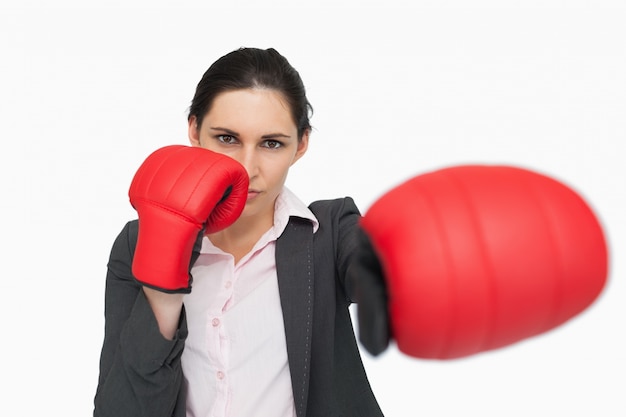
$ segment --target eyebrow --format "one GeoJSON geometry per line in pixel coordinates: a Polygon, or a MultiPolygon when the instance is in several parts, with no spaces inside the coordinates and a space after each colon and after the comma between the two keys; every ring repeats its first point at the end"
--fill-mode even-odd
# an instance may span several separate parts
{"type": "MultiPolygon", "coordinates": [[[[223,132],[229,135],[236,136],[240,136],[240,134],[230,129],[217,126],[215,127],[211,127],[210,125],[209,130],[219,131],[223,132]]],[[[276,132],[278,133],[273,133],[267,134],[260,136],[264,139],[285,138],[290,138],[291,136],[281,133],[276,132]]]]}

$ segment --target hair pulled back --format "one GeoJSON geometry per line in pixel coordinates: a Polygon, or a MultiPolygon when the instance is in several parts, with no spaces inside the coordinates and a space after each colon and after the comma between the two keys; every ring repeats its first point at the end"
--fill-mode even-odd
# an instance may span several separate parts
{"type": "Polygon", "coordinates": [[[304,85],[299,74],[286,59],[274,49],[240,48],[221,57],[210,66],[199,81],[189,111],[188,119],[195,117],[199,129],[205,115],[209,112],[216,97],[221,93],[234,90],[259,88],[274,90],[281,93],[289,107],[298,132],[298,140],[302,138],[304,132],[311,129],[309,117],[312,112],[312,107],[307,98],[304,85]]]}

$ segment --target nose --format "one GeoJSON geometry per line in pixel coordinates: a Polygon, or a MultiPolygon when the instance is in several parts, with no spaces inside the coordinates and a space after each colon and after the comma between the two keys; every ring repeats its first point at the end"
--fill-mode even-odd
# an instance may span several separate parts
{"type": "Polygon", "coordinates": [[[258,171],[258,159],[256,153],[256,149],[253,147],[244,147],[238,152],[237,159],[238,161],[246,170],[250,179],[257,175],[258,171]]]}

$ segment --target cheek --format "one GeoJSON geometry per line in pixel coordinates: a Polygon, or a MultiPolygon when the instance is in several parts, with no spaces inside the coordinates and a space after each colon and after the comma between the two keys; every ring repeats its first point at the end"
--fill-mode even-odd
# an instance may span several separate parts
{"type": "Polygon", "coordinates": [[[285,181],[291,164],[285,160],[275,161],[272,163],[267,164],[267,168],[266,172],[273,183],[277,185],[282,185],[285,181]]]}
{"type": "Polygon", "coordinates": [[[199,138],[199,143],[200,147],[207,149],[213,150],[215,149],[211,149],[211,145],[213,144],[213,141],[210,140],[206,133],[202,133],[199,138]]]}

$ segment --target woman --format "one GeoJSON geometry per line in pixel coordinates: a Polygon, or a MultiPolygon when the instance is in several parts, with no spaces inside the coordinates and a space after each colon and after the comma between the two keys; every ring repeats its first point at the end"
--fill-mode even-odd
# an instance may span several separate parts
{"type": "Polygon", "coordinates": [[[199,83],[190,108],[188,123],[190,144],[232,157],[244,167],[249,177],[248,196],[241,216],[228,228],[204,236],[191,268],[193,287],[189,294],[169,293],[138,283],[131,271],[138,222],[129,222],[115,241],[108,266],[105,307],[106,327],[93,416],[311,416],[382,416],[368,382],[356,343],[348,307],[354,298],[345,280],[357,240],[356,225],[360,213],[350,198],[316,202],[308,207],[284,186],[289,168],[306,153],[311,129],[309,115],[311,110],[299,73],[274,49],[242,48],[219,59],[208,69],[199,83]]]}

